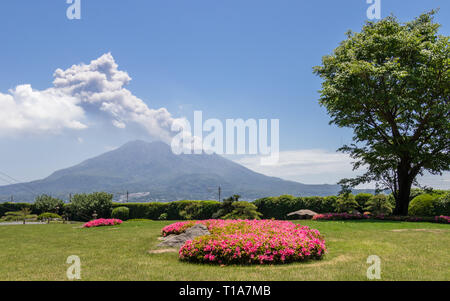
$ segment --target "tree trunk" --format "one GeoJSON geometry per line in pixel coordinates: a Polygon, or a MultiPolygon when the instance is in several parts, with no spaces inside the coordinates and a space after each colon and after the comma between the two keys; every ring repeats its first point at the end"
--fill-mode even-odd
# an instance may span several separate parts
{"type": "Polygon", "coordinates": [[[396,200],[396,206],[393,213],[394,215],[403,216],[408,215],[408,210],[410,199],[410,195],[412,184],[414,177],[411,178],[409,164],[403,164],[401,163],[397,171],[398,187],[398,192],[396,200]]]}

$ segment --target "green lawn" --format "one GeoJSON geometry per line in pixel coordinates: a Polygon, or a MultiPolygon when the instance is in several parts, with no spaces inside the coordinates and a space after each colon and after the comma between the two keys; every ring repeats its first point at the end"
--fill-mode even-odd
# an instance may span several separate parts
{"type": "Polygon", "coordinates": [[[80,256],[82,268],[81,275],[83,280],[287,280],[367,280],[366,271],[369,266],[366,262],[368,255],[377,255],[381,258],[382,280],[450,280],[450,226],[441,224],[374,221],[301,221],[301,223],[320,230],[325,237],[328,253],[323,260],[292,264],[269,266],[209,266],[179,262],[177,253],[149,254],[148,250],[155,248],[161,228],[172,222],[146,221],[141,222],[126,222],[120,226],[85,229],[80,228],[81,224],[64,224],[0,226],[0,280],[66,280],[66,270],[69,266],[66,262],[67,256],[74,255],[80,256]]]}

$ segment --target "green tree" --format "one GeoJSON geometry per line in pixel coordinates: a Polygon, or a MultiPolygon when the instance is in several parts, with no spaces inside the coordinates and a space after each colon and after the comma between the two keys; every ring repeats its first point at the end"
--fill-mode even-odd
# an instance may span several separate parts
{"type": "Polygon", "coordinates": [[[69,205],[69,212],[72,218],[78,220],[87,221],[93,218],[94,210],[96,213],[98,218],[109,218],[111,214],[112,208],[112,201],[113,195],[105,192],[97,192],[89,194],[75,194],[72,199],[69,205]]]}
{"type": "Polygon", "coordinates": [[[23,220],[23,224],[27,223],[26,222],[26,219],[30,216],[31,212],[31,209],[28,207],[24,206],[21,210],[20,212],[22,220],[23,220]]]}
{"type": "Polygon", "coordinates": [[[344,212],[353,213],[358,210],[357,209],[359,206],[355,199],[354,195],[349,193],[346,193],[339,195],[336,204],[336,210],[339,212],[344,212]]]}
{"type": "Polygon", "coordinates": [[[438,34],[439,24],[434,23],[434,11],[422,15],[410,22],[402,24],[395,17],[391,16],[377,22],[367,22],[359,33],[348,32],[347,37],[335,50],[333,54],[323,57],[321,66],[314,67],[314,72],[323,79],[320,102],[326,109],[331,118],[330,123],[354,129],[353,144],[343,146],[339,150],[350,154],[355,161],[354,169],[364,166],[368,169],[364,174],[352,179],[343,179],[340,183],[351,186],[374,181],[391,190],[396,202],[394,215],[407,215],[411,188],[416,182],[416,177],[426,171],[436,175],[450,169],[450,106],[449,102],[450,72],[449,37],[438,34]]]}
{"type": "Polygon", "coordinates": [[[260,219],[262,215],[261,213],[257,211],[257,207],[253,204],[248,202],[242,201],[237,201],[232,204],[233,210],[222,218],[227,219],[260,219]]]}
{"type": "Polygon", "coordinates": [[[52,212],[57,214],[61,213],[63,209],[64,203],[62,200],[44,194],[37,197],[36,198],[34,206],[37,212],[39,213],[52,212]]]}
{"type": "Polygon", "coordinates": [[[238,202],[240,197],[240,195],[235,195],[223,200],[223,202],[222,202],[219,210],[213,214],[212,218],[222,218],[233,211],[234,210],[233,203],[238,202]]]}

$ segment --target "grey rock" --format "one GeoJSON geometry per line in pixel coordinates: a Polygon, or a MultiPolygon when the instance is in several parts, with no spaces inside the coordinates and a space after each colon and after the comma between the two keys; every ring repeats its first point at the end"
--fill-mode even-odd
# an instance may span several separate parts
{"type": "Polygon", "coordinates": [[[210,235],[210,233],[205,225],[201,224],[197,224],[192,227],[187,229],[186,232],[182,233],[178,235],[170,235],[164,238],[162,242],[157,245],[159,247],[168,247],[179,248],[184,245],[186,241],[191,240],[197,237],[206,235],[210,235]]]}

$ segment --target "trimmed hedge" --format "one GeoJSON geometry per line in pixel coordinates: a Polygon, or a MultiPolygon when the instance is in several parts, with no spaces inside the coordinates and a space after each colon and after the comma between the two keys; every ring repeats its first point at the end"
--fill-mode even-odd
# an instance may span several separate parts
{"type": "Polygon", "coordinates": [[[210,219],[215,212],[220,209],[220,203],[216,201],[200,201],[186,200],[184,201],[177,201],[166,203],[153,202],[147,203],[113,203],[113,208],[122,207],[127,207],[129,210],[129,219],[143,219],[158,220],[163,214],[167,214],[167,220],[179,220],[194,219],[199,220],[210,219]]]}
{"type": "Polygon", "coordinates": [[[150,203],[113,203],[113,208],[122,207],[127,207],[129,210],[129,219],[146,219],[157,220],[162,213],[166,213],[169,203],[160,203],[152,202],[150,203]]]}
{"type": "MultiPolygon", "coordinates": [[[[308,209],[318,213],[331,212],[335,212],[337,198],[336,196],[320,197],[295,197],[291,195],[284,195],[277,197],[270,197],[258,199],[253,202],[257,207],[257,211],[262,212],[264,220],[273,218],[278,219],[288,219],[287,214],[291,212],[303,209],[308,209]]],[[[297,217],[293,216],[289,218],[295,219],[297,217]]]]}
{"type": "Polygon", "coordinates": [[[111,217],[114,219],[119,219],[123,221],[128,219],[129,217],[129,208],[122,206],[121,207],[117,207],[112,210],[111,217]]]}
{"type": "MultiPolygon", "coordinates": [[[[113,203],[104,210],[96,206],[92,207],[92,201],[97,196],[103,196],[102,192],[89,195],[76,195],[73,200],[75,204],[77,199],[83,200],[81,207],[91,207],[93,208],[82,208],[89,211],[83,219],[78,217],[83,212],[79,212],[72,202],[63,204],[62,212],[67,215],[72,219],[85,220],[89,220],[94,209],[100,217],[104,216],[109,217],[113,209],[119,207],[127,207],[129,210],[129,219],[166,220],[204,220],[213,218],[213,214],[217,212],[221,207],[222,202],[214,201],[188,200],[163,203],[159,202],[137,203],[113,203]]],[[[302,209],[309,209],[318,213],[336,213],[338,196],[316,197],[295,197],[291,195],[284,195],[276,197],[269,197],[258,199],[252,202],[257,207],[257,211],[263,214],[262,219],[296,219],[296,216],[287,217],[288,213],[302,209]]],[[[439,197],[433,202],[434,210],[430,216],[450,215],[450,192],[438,191],[440,192],[432,192],[439,197]]],[[[8,212],[20,211],[23,207],[30,207],[33,214],[39,214],[34,204],[26,203],[7,203],[0,203],[0,217],[4,215],[8,212]]],[[[367,203],[368,194],[359,194],[354,197],[359,205],[367,203]]],[[[393,197],[389,194],[387,201],[393,204],[393,197]]],[[[422,192],[422,198],[426,198],[426,194],[422,192]]],[[[110,195],[104,194],[109,199],[110,195]]],[[[416,213],[414,211],[409,214],[416,213]]]]}
{"type": "Polygon", "coordinates": [[[433,194],[423,194],[414,198],[410,203],[408,213],[413,216],[433,216],[437,215],[436,209],[437,201],[439,197],[439,195],[433,194]]]}
{"type": "Polygon", "coordinates": [[[39,220],[56,219],[61,219],[63,218],[59,215],[55,213],[47,212],[43,213],[42,213],[36,218],[39,220]]]}
{"type": "Polygon", "coordinates": [[[6,202],[4,203],[0,203],[0,217],[5,215],[7,211],[8,212],[22,211],[22,208],[27,207],[31,209],[32,211],[32,213],[37,213],[34,209],[34,205],[29,203],[14,203],[6,202]]]}

